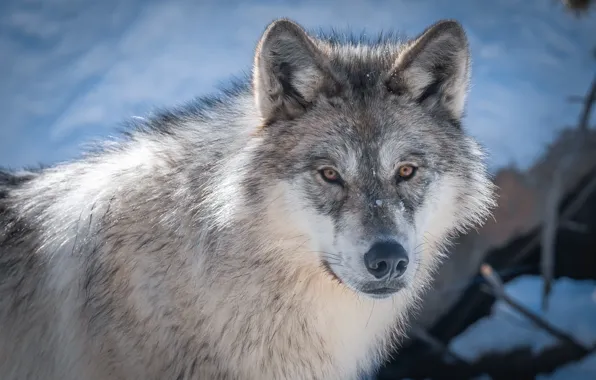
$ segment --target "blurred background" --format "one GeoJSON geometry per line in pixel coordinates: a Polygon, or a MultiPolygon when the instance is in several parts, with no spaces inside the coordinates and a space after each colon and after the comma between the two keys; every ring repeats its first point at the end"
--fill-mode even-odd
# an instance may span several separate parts
{"type": "Polygon", "coordinates": [[[142,117],[156,108],[173,106],[213,91],[217,85],[250,70],[253,49],[266,24],[276,17],[290,17],[311,30],[349,30],[373,36],[381,31],[394,30],[412,37],[440,18],[456,18],[468,31],[473,59],[473,74],[465,127],[490,151],[490,167],[499,190],[499,209],[485,227],[459,238],[410,330],[410,338],[377,375],[377,379],[465,379],[469,378],[518,379],[596,379],[596,111],[592,111],[596,96],[596,4],[588,0],[462,0],[298,1],[260,0],[251,2],[195,0],[2,0],[0,10],[0,165],[15,169],[26,166],[47,165],[77,157],[85,143],[114,134],[127,118],[142,117]]]}

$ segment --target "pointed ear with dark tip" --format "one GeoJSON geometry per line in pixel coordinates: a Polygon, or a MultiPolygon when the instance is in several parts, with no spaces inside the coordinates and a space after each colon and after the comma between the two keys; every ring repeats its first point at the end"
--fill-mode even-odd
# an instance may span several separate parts
{"type": "Polygon", "coordinates": [[[259,43],[255,55],[253,71],[253,87],[257,107],[263,119],[266,124],[279,119],[292,119],[303,113],[321,94],[328,95],[337,89],[337,83],[329,67],[328,59],[299,25],[291,21],[283,19],[275,21],[268,26],[259,43]]]}
{"type": "Polygon", "coordinates": [[[457,21],[445,20],[437,23],[428,28],[402,52],[392,70],[387,82],[388,89],[392,92],[398,94],[407,93],[423,105],[432,111],[447,112],[452,119],[458,120],[462,117],[469,84],[470,68],[470,57],[467,38],[462,26],[457,21]]]}

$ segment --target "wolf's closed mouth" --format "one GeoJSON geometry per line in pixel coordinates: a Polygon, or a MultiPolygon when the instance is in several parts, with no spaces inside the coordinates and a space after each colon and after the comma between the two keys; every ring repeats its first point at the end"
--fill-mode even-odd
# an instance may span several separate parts
{"type": "Polygon", "coordinates": [[[343,282],[335,273],[331,267],[331,266],[327,260],[323,260],[323,267],[329,276],[339,283],[342,284],[343,284],[343,282]]]}
{"type": "Polygon", "coordinates": [[[396,293],[400,290],[399,288],[395,288],[383,287],[384,288],[380,288],[367,290],[364,292],[371,295],[382,296],[387,296],[396,293]]]}
{"type": "Polygon", "coordinates": [[[324,269],[331,277],[339,283],[341,284],[343,283],[341,280],[335,273],[331,268],[329,262],[325,260],[323,260],[322,264],[324,269]]]}

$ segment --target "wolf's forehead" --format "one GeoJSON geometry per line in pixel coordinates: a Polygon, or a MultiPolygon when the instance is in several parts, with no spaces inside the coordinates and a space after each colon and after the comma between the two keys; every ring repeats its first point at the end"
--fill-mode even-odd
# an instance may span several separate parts
{"type": "Polygon", "coordinates": [[[402,134],[394,133],[386,133],[380,132],[367,138],[349,138],[349,133],[344,134],[345,137],[336,141],[336,145],[331,148],[334,153],[335,158],[339,161],[344,171],[353,176],[361,176],[364,174],[370,174],[384,176],[390,175],[395,170],[397,163],[405,161],[413,161],[424,159],[425,151],[421,142],[417,141],[414,137],[406,133],[402,134]]]}

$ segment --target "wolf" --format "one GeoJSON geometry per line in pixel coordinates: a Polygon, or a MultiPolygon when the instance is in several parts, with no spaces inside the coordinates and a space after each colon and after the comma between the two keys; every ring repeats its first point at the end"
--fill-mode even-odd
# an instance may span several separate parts
{"type": "Polygon", "coordinates": [[[267,26],[255,49],[252,75],[216,93],[170,110],[158,110],[142,120],[132,121],[120,137],[106,141],[77,159],[34,170],[2,171],[0,179],[0,376],[4,380],[39,379],[128,379],[355,379],[374,373],[405,335],[406,327],[453,237],[483,224],[494,206],[493,186],[485,165],[486,155],[482,147],[464,131],[462,122],[470,75],[470,53],[464,28],[455,20],[440,20],[410,40],[384,34],[377,40],[334,34],[314,34],[290,19],[277,19],[267,26]]]}

